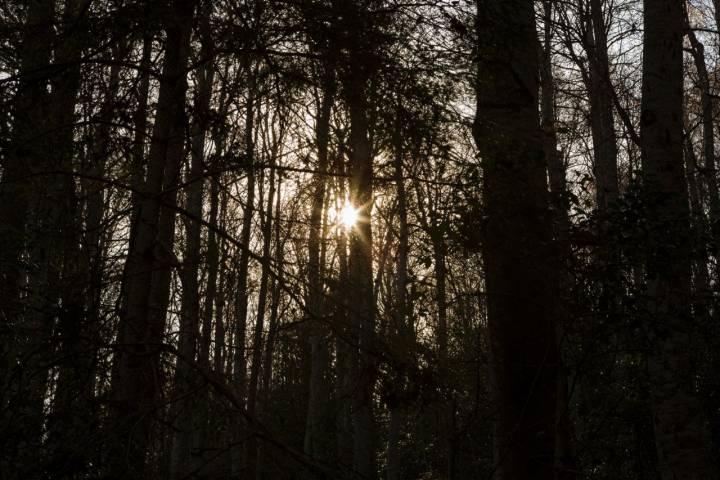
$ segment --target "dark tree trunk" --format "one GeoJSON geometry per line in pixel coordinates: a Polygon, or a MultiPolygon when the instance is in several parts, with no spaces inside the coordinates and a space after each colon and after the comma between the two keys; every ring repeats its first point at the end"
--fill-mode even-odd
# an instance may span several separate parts
{"type": "Polygon", "coordinates": [[[129,183],[132,189],[131,193],[132,213],[130,238],[134,238],[134,233],[137,223],[137,218],[145,175],[145,154],[148,123],[148,107],[150,84],[150,76],[148,72],[151,63],[152,45],[152,38],[151,34],[144,34],[142,41],[142,55],[140,63],[140,76],[135,94],[137,103],[132,119],[134,132],[131,156],[131,163],[129,183]]]}
{"type": "Polygon", "coordinates": [[[324,295],[320,249],[322,239],[324,202],[326,194],[326,179],[328,167],[328,148],[331,112],[334,101],[335,84],[333,71],[327,71],[324,75],[322,98],[319,105],[315,129],[318,163],[314,179],[308,245],[308,307],[309,311],[311,366],[308,406],[304,444],[304,453],[328,461],[331,449],[328,443],[329,411],[328,405],[330,392],[327,376],[328,372],[329,354],[327,346],[327,323],[324,319],[326,309],[324,305],[324,295]]]}
{"type": "Polygon", "coordinates": [[[20,79],[17,92],[13,101],[13,120],[10,149],[4,157],[2,180],[0,184],[0,272],[0,314],[9,329],[18,328],[21,313],[20,300],[20,290],[25,274],[21,254],[25,247],[25,237],[31,190],[31,177],[46,154],[45,135],[38,136],[38,130],[45,125],[48,112],[48,69],[51,51],[46,45],[52,44],[55,1],[45,0],[30,3],[23,31],[22,47],[18,54],[20,66],[20,79]]]}
{"type": "Polygon", "coordinates": [[[698,183],[699,171],[697,159],[690,138],[686,132],[684,136],[684,148],[690,210],[690,220],[693,242],[692,246],[693,256],[693,289],[694,295],[693,312],[704,325],[708,325],[711,320],[710,313],[710,301],[711,295],[710,278],[708,268],[709,259],[706,244],[709,228],[707,224],[707,218],[703,207],[701,189],[698,183]]]}
{"type": "Polygon", "coordinates": [[[613,87],[610,82],[608,50],[606,29],[602,6],[602,0],[590,0],[588,37],[589,51],[589,82],[590,106],[591,112],[590,119],[593,143],[595,177],[596,181],[596,199],[598,211],[602,215],[607,215],[609,208],[618,201],[619,193],[617,155],[617,148],[613,112],[613,87]]]}
{"type": "Polygon", "coordinates": [[[408,300],[407,296],[409,235],[408,230],[408,213],[407,200],[403,170],[404,155],[402,130],[403,126],[403,121],[399,105],[396,114],[396,124],[393,136],[395,185],[397,190],[399,231],[397,235],[399,239],[396,264],[395,307],[393,314],[393,324],[391,334],[396,340],[396,377],[387,403],[390,415],[390,422],[388,436],[387,459],[387,480],[397,480],[401,479],[400,438],[402,430],[404,411],[404,397],[407,379],[405,370],[410,359],[414,337],[408,315],[408,300]]]}
{"type": "MultiPolygon", "coordinates": [[[[242,248],[239,254],[235,311],[235,350],[233,380],[237,397],[243,401],[247,392],[246,380],[247,366],[245,347],[248,300],[248,271],[253,212],[255,203],[255,176],[254,165],[255,149],[254,142],[255,94],[255,73],[250,65],[248,66],[249,80],[249,87],[246,111],[245,128],[245,153],[248,166],[247,175],[247,188],[246,205],[244,209],[241,237],[242,248]]],[[[233,479],[242,474],[244,431],[241,419],[236,419],[234,427],[233,444],[233,479]]]]}
{"type": "Polygon", "coordinates": [[[50,149],[48,133],[52,126],[49,117],[48,73],[51,51],[47,46],[53,43],[54,1],[39,1],[28,3],[27,16],[22,31],[22,45],[18,54],[20,78],[12,106],[12,123],[9,150],[5,153],[0,187],[0,322],[3,341],[0,345],[0,372],[4,394],[0,408],[4,440],[1,444],[3,451],[1,470],[19,479],[38,474],[35,455],[42,445],[43,402],[46,389],[48,356],[51,325],[46,325],[27,305],[28,297],[23,298],[22,290],[30,272],[30,264],[23,256],[32,243],[31,221],[37,216],[32,205],[33,191],[43,191],[44,178],[37,178],[45,167],[50,149]]]}
{"type": "MultiPolygon", "coordinates": [[[[271,258],[270,253],[272,241],[273,210],[276,187],[275,179],[276,175],[275,163],[277,155],[277,150],[274,145],[271,153],[269,187],[262,231],[263,239],[261,275],[258,296],[257,314],[253,336],[251,363],[251,368],[248,391],[247,413],[250,418],[254,418],[258,410],[262,409],[262,405],[258,408],[257,403],[258,389],[262,365],[263,341],[263,331],[264,331],[271,258]]],[[[257,471],[258,444],[255,436],[251,435],[248,440],[246,454],[247,466],[246,470],[247,478],[252,479],[256,477],[257,471]]],[[[262,197],[259,202],[262,206],[262,197]]]]}
{"type": "Polygon", "coordinates": [[[717,477],[716,466],[708,451],[710,439],[706,423],[693,384],[694,373],[691,362],[691,353],[697,337],[696,323],[690,311],[691,299],[691,272],[692,258],[687,186],[683,161],[683,2],[679,0],[660,0],[644,4],[644,40],[641,133],[643,186],[647,212],[647,277],[648,297],[647,326],[651,342],[648,362],[655,422],[655,436],[662,479],[704,479],[717,477]]]}
{"type": "Polygon", "coordinates": [[[554,461],[558,352],[556,337],[557,288],[556,257],[552,234],[543,139],[538,112],[538,45],[533,4],[530,0],[479,0],[478,7],[479,62],[477,90],[477,112],[473,132],[483,164],[486,220],[483,245],[491,355],[491,369],[497,414],[495,443],[497,471],[503,480],[527,478],[554,479],[554,461]]]}
{"type": "MultiPolygon", "coordinates": [[[[542,46],[540,73],[541,99],[541,122],[543,133],[543,147],[547,164],[553,220],[553,229],[558,251],[558,282],[557,329],[558,349],[562,343],[566,326],[572,317],[570,310],[572,291],[571,265],[572,253],[569,239],[570,221],[568,217],[568,194],[566,184],[566,165],[557,144],[555,97],[555,83],[552,73],[552,59],[553,15],[552,2],[544,0],[543,8],[544,42],[542,46]]],[[[577,467],[572,442],[572,428],[569,411],[568,374],[560,351],[558,367],[558,390],[557,395],[555,460],[558,480],[570,480],[576,478],[577,467]]]]}
{"type": "MultiPolygon", "coordinates": [[[[353,346],[351,342],[352,335],[349,323],[348,280],[347,236],[343,228],[337,236],[338,266],[338,275],[333,295],[335,305],[334,322],[335,340],[337,356],[337,385],[335,395],[338,403],[336,423],[337,441],[337,458],[341,468],[348,470],[352,467],[353,452],[352,443],[352,436],[351,397],[354,379],[352,366],[353,358],[353,346]]],[[[342,201],[346,198],[344,154],[341,148],[337,156],[335,168],[335,172],[338,176],[337,181],[336,195],[342,201]]]]}
{"type": "Polygon", "coordinates": [[[107,475],[116,477],[129,476],[141,479],[145,474],[145,461],[163,378],[160,366],[160,353],[163,340],[171,264],[168,259],[172,254],[176,189],[182,158],[184,142],[186,75],[194,7],[194,0],[174,0],[172,14],[164,18],[168,44],[174,47],[166,49],[155,122],[148,159],[148,169],[146,179],[141,190],[136,223],[128,254],[125,282],[126,304],[120,322],[112,383],[111,418],[108,428],[111,443],[107,448],[107,475]]]}
{"type": "Polygon", "coordinates": [[[352,292],[354,300],[348,310],[349,341],[351,345],[349,374],[354,382],[351,394],[351,405],[353,456],[353,469],[358,477],[371,479],[376,478],[374,430],[372,406],[376,372],[372,350],[375,345],[375,303],[373,285],[373,245],[371,219],[373,207],[373,162],[371,145],[369,137],[369,84],[376,68],[377,59],[373,53],[373,16],[368,10],[369,2],[355,2],[347,0],[335,0],[334,5],[343,16],[339,26],[342,33],[341,43],[346,53],[342,82],[344,97],[349,116],[349,135],[347,147],[349,162],[349,203],[357,212],[358,220],[356,225],[348,229],[349,247],[347,292],[352,292]]]}
{"type": "MultiPolygon", "coordinates": [[[[50,128],[46,119],[48,113],[47,74],[51,53],[45,44],[53,42],[54,1],[32,2],[28,11],[23,33],[24,39],[22,48],[19,53],[21,79],[14,100],[13,123],[10,150],[5,158],[0,194],[2,199],[0,206],[0,265],[1,270],[0,305],[3,322],[14,335],[15,345],[3,345],[2,349],[9,348],[3,359],[9,359],[11,364],[18,360],[32,377],[34,367],[24,362],[35,362],[31,357],[31,339],[41,332],[33,331],[25,316],[20,303],[21,289],[27,275],[22,255],[26,247],[31,199],[35,174],[39,173],[48,152],[46,135],[38,135],[38,129],[44,130],[50,128]]],[[[27,411],[20,414],[21,422],[27,422],[25,434],[39,433],[31,425],[42,420],[31,409],[36,406],[27,403],[27,411]]],[[[14,397],[9,395],[10,405],[3,405],[3,412],[15,411],[14,397]]],[[[4,381],[11,381],[10,370],[3,369],[4,381]]],[[[16,448],[23,448],[22,441],[16,448]]],[[[28,390],[36,390],[33,385],[28,390]]]]}
{"type": "MultiPolygon", "coordinates": [[[[203,209],[205,166],[205,140],[209,124],[209,112],[214,76],[214,65],[210,61],[199,70],[195,96],[190,148],[191,164],[187,178],[188,188],[185,208],[189,215],[185,219],[185,250],[181,274],[183,291],[181,305],[178,349],[180,356],[176,361],[174,384],[175,395],[178,399],[174,409],[175,432],[173,436],[171,467],[171,477],[184,478],[197,467],[199,462],[196,456],[200,416],[197,411],[203,408],[202,403],[193,401],[194,395],[187,396],[192,390],[198,388],[195,384],[192,364],[197,352],[199,363],[207,368],[208,352],[204,341],[198,350],[200,311],[200,287],[199,282],[201,238],[201,220],[203,216],[203,209]]],[[[202,39],[201,58],[208,58],[210,47],[208,11],[202,14],[202,39]]],[[[208,274],[208,288],[206,305],[212,305],[216,275],[208,274]]],[[[214,233],[209,231],[209,235],[214,241],[214,233]]],[[[204,323],[203,332],[207,333],[204,323]]]]}
{"type": "Polygon", "coordinates": [[[702,131],[702,146],[703,160],[702,167],[699,171],[707,193],[709,206],[708,213],[711,235],[712,233],[711,251],[716,257],[720,248],[720,196],[718,189],[715,150],[715,133],[714,129],[715,117],[710,78],[705,59],[704,45],[699,41],[695,33],[689,26],[689,22],[686,17],[687,32],[691,47],[690,51],[692,55],[698,76],[698,84],[700,92],[701,119],[702,131]]]}
{"type": "MultiPolygon", "coordinates": [[[[375,367],[371,350],[375,344],[375,329],[374,322],[375,310],[373,290],[372,259],[372,238],[371,217],[373,200],[372,193],[373,164],[368,136],[368,127],[366,89],[367,78],[360,73],[355,71],[346,87],[347,102],[350,114],[349,156],[350,160],[350,203],[358,212],[358,223],[349,232],[348,286],[350,291],[355,293],[357,301],[350,311],[350,327],[356,332],[358,341],[357,360],[353,362],[357,372],[355,378],[357,383],[353,393],[353,462],[355,470],[363,477],[372,478],[376,476],[375,470],[372,410],[372,394],[375,381],[375,367]]],[[[355,62],[362,63],[363,59],[359,58],[355,62]]]]}
{"type": "Polygon", "coordinates": [[[279,312],[281,300],[282,286],[284,280],[283,269],[283,262],[284,242],[281,236],[281,224],[282,176],[278,174],[277,187],[278,193],[276,196],[274,231],[275,241],[274,251],[275,263],[277,269],[276,274],[272,276],[270,289],[271,293],[271,301],[268,334],[265,347],[265,358],[263,362],[263,379],[262,379],[260,400],[263,405],[268,405],[273,369],[273,356],[277,339],[279,325],[279,312]]]}
{"type": "MultiPolygon", "coordinates": [[[[56,56],[57,69],[54,82],[55,132],[53,150],[58,156],[55,169],[61,172],[55,182],[58,188],[54,201],[62,210],[58,217],[59,223],[55,230],[63,235],[60,244],[62,252],[53,254],[62,256],[61,305],[58,314],[60,338],[59,367],[54,405],[48,423],[48,445],[53,469],[71,475],[83,472],[88,466],[97,442],[97,410],[94,400],[96,352],[99,341],[99,307],[102,285],[102,238],[100,231],[104,207],[103,190],[105,186],[99,180],[104,174],[111,123],[114,114],[115,94],[119,84],[120,68],[117,64],[111,67],[105,104],[100,112],[99,124],[90,152],[90,158],[80,167],[83,174],[89,177],[82,180],[86,201],[85,237],[80,234],[83,224],[80,201],[75,191],[76,178],[70,174],[77,169],[74,143],[76,105],[81,78],[80,59],[88,28],[85,10],[80,1],[66,2],[63,17],[63,33],[56,56]]],[[[123,57],[128,49],[124,44],[113,47],[115,57],[123,57]]]]}

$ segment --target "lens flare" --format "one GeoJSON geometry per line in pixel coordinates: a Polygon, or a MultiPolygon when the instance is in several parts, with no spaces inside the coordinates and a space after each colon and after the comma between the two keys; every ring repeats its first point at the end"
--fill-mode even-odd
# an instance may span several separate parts
{"type": "Polygon", "coordinates": [[[340,222],[345,228],[349,229],[355,226],[358,220],[359,215],[358,210],[348,203],[343,208],[340,212],[339,217],[340,222]]]}

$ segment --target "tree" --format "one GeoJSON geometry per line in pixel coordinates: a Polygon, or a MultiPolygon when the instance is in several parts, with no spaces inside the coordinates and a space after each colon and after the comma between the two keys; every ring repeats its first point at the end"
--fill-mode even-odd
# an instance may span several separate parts
{"type": "Polygon", "coordinates": [[[683,2],[669,0],[644,5],[644,38],[642,114],[641,123],[643,185],[649,235],[646,241],[647,257],[648,332],[650,336],[650,349],[648,363],[655,420],[655,436],[662,478],[711,478],[717,475],[716,467],[708,452],[709,435],[691,380],[693,373],[690,352],[696,329],[696,322],[689,309],[691,302],[691,256],[688,198],[683,159],[682,123],[683,119],[683,71],[682,52],[683,30],[683,2]]]}
{"type": "Polygon", "coordinates": [[[556,274],[553,270],[555,254],[552,235],[542,131],[537,107],[538,89],[538,43],[532,2],[518,0],[507,2],[477,1],[478,66],[476,86],[477,108],[473,133],[483,165],[485,223],[483,237],[485,279],[487,294],[492,376],[497,421],[495,433],[495,456],[498,472],[502,478],[554,478],[554,440],[558,353],[556,338],[556,274]]]}
{"type": "Polygon", "coordinates": [[[189,56],[191,30],[195,5],[193,1],[178,0],[172,3],[173,9],[163,18],[168,44],[177,47],[166,49],[155,121],[147,164],[147,173],[138,207],[137,222],[127,260],[126,281],[126,304],[118,335],[113,382],[112,419],[107,431],[113,436],[114,449],[127,453],[123,456],[113,455],[108,458],[108,474],[114,476],[128,475],[142,477],[145,473],[145,461],[152,431],[152,418],[158,407],[160,381],[163,377],[160,368],[160,356],[165,326],[166,305],[169,293],[170,259],[172,253],[177,186],[184,146],[186,68],[189,56]]]}

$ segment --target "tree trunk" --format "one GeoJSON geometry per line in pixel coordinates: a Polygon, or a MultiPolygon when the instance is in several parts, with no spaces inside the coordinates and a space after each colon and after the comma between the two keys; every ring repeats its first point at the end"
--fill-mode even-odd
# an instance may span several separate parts
{"type": "Polygon", "coordinates": [[[277,271],[271,280],[271,309],[269,321],[268,334],[265,347],[265,358],[263,364],[263,375],[260,400],[263,405],[267,405],[269,400],[270,385],[272,378],[273,355],[278,332],[279,312],[283,278],[283,262],[284,242],[281,238],[280,218],[281,214],[282,184],[282,176],[278,174],[278,181],[275,210],[274,234],[275,236],[275,252],[274,254],[277,271]]]}
{"type": "MultiPolygon", "coordinates": [[[[246,362],[245,351],[248,298],[248,274],[250,242],[252,227],[252,220],[255,201],[255,175],[254,166],[255,148],[254,144],[255,90],[255,73],[249,65],[248,71],[250,75],[245,124],[245,147],[246,161],[248,165],[247,176],[247,188],[246,207],[244,208],[241,238],[242,249],[240,253],[237,276],[237,282],[235,341],[235,348],[233,380],[238,398],[243,400],[247,392],[246,383],[246,362]]],[[[234,429],[233,478],[239,478],[243,469],[243,458],[244,428],[238,418],[234,429]]]]}
{"type": "Polygon", "coordinates": [[[163,375],[160,368],[160,349],[163,339],[170,272],[170,265],[167,258],[171,253],[174,228],[174,210],[177,180],[183,153],[185,114],[186,70],[189,54],[194,5],[194,0],[174,0],[172,14],[164,18],[168,45],[174,46],[166,50],[159,93],[157,111],[148,160],[148,173],[142,189],[136,226],[128,254],[125,284],[127,299],[120,323],[112,382],[111,420],[108,429],[112,444],[108,448],[107,475],[115,477],[129,476],[141,479],[145,473],[145,457],[148,450],[153,417],[156,412],[163,375]]]}
{"type": "MultiPolygon", "coordinates": [[[[144,181],[144,174],[146,139],[148,126],[148,106],[150,83],[150,75],[146,72],[150,69],[152,49],[152,35],[144,34],[142,42],[142,54],[140,64],[140,77],[136,92],[137,106],[133,114],[133,129],[134,133],[131,156],[131,170],[129,182],[132,189],[131,194],[132,213],[131,222],[131,229],[135,228],[137,224],[137,216],[140,210],[141,193],[144,181]]],[[[130,238],[135,238],[134,230],[131,231],[130,238]]]]}
{"type": "MultiPolygon", "coordinates": [[[[559,255],[557,266],[558,270],[557,340],[559,349],[562,342],[566,325],[572,318],[569,308],[572,295],[572,279],[570,273],[572,254],[569,238],[570,222],[568,216],[568,203],[566,183],[566,166],[561,154],[557,148],[555,97],[555,85],[552,73],[552,55],[553,17],[552,2],[545,0],[543,6],[544,43],[542,49],[540,74],[541,98],[541,122],[543,133],[543,148],[547,164],[553,216],[553,229],[559,255]]],[[[577,467],[572,444],[572,426],[570,422],[567,373],[562,356],[559,351],[557,404],[556,413],[556,440],[555,449],[556,479],[561,480],[570,480],[576,478],[577,467]]]]}
{"type": "MultiPolygon", "coordinates": [[[[217,267],[219,271],[218,294],[215,300],[215,324],[213,357],[215,372],[220,375],[224,373],[225,368],[232,365],[226,345],[226,323],[224,318],[225,306],[229,291],[232,291],[233,279],[232,272],[226,268],[227,248],[225,243],[219,243],[218,263],[217,267]]],[[[222,156],[225,151],[226,135],[218,121],[212,130],[212,140],[215,147],[214,158],[212,162],[213,171],[209,180],[210,186],[211,218],[212,212],[217,210],[220,222],[220,228],[224,229],[226,225],[228,195],[220,190],[222,177],[220,169],[222,156]]],[[[225,84],[225,88],[221,91],[219,103],[220,107],[219,118],[226,117],[230,103],[228,99],[229,86],[225,84]]],[[[218,243],[215,231],[208,231],[208,243],[212,237],[213,242],[218,243]]],[[[223,76],[227,76],[228,66],[227,63],[224,68],[223,76]]],[[[216,215],[215,219],[216,223],[218,219],[216,215]]]]}
{"type": "Polygon", "coordinates": [[[528,478],[554,479],[554,459],[558,353],[556,341],[556,256],[552,238],[543,138],[538,115],[538,45],[533,4],[530,0],[478,0],[479,61],[477,92],[477,111],[473,132],[483,164],[486,221],[483,248],[488,308],[492,377],[497,413],[495,446],[497,471],[503,480],[528,478]]]}
{"type": "MultiPolygon", "coordinates": [[[[715,150],[715,141],[714,126],[715,118],[710,80],[705,60],[704,46],[698,39],[695,33],[689,26],[689,21],[686,17],[687,32],[691,47],[690,51],[692,55],[698,76],[698,85],[700,90],[701,100],[702,144],[703,162],[701,171],[708,196],[710,228],[712,234],[711,251],[716,257],[720,248],[720,196],[718,189],[715,150]]],[[[716,273],[720,279],[720,274],[716,273]]]]}
{"type": "MultiPolygon", "coordinates": [[[[186,200],[186,209],[191,216],[185,219],[185,250],[181,274],[183,291],[181,305],[178,350],[181,357],[176,359],[176,366],[174,384],[176,403],[174,407],[175,425],[172,445],[171,476],[178,479],[186,477],[199,463],[194,457],[193,451],[197,446],[201,415],[196,412],[204,406],[187,396],[192,390],[197,388],[193,379],[193,367],[189,362],[195,359],[196,352],[201,354],[197,357],[203,367],[207,367],[207,347],[199,353],[197,342],[199,335],[198,327],[200,315],[199,281],[201,237],[201,225],[199,221],[203,216],[203,203],[205,163],[205,139],[209,122],[209,111],[214,75],[214,65],[210,61],[199,70],[195,97],[194,116],[191,131],[191,165],[187,180],[189,185],[186,200]]],[[[209,54],[210,44],[208,18],[209,12],[203,12],[201,58],[206,58],[209,54]]],[[[214,292],[210,291],[216,277],[209,273],[206,307],[213,302],[214,292]]],[[[209,231],[209,236],[214,239],[214,233],[209,231]]],[[[203,333],[209,334],[204,325],[203,333]]],[[[208,251],[209,258],[212,252],[208,251]]]]}
{"type": "MultiPolygon", "coordinates": [[[[216,345],[213,352],[218,357],[213,359],[215,373],[220,375],[222,371],[222,346],[225,336],[222,317],[224,305],[224,295],[222,291],[222,277],[219,273],[220,267],[220,250],[216,233],[211,227],[207,234],[207,285],[204,297],[204,304],[201,317],[202,321],[198,357],[198,364],[207,371],[211,371],[210,351],[214,333],[216,345]],[[213,316],[215,316],[215,331],[213,332],[213,316]]],[[[203,452],[210,448],[211,432],[209,422],[213,419],[210,402],[209,388],[201,385],[198,397],[198,406],[193,414],[197,432],[197,436],[193,462],[194,468],[199,469],[205,461],[203,452]]],[[[213,227],[218,227],[219,191],[217,179],[211,177],[210,200],[210,208],[208,221],[213,227]]]]}
{"type": "Polygon", "coordinates": [[[690,357],[696,341],[696,323],[690,311],[691,299],[691,271],[692,259],[687,186],[683,161],[683,2],[679,0],[660,0],[644,4],[644,39],[641,132],[643,186],[647,212],[647,278],[648,298],[647,325],[651,342],[648,364],[655,420],[655,436],[662,479],[704,479],[717,477],[717,468],[709,454],[710,437],[693,384],[694,373],[690,357]]]}
{"type": "MultiPolygon", "coordinates": [[[[278,153],[274,150],[271,154],[269,188],[265,213],[265,219],[262,230],[263,236],[261,279],[259,285],[257,314],[253,337],[250,380],[248,390],[247,415],[252,418],[256,415],[256,404],[260,374],[260,369],[262,365],[262,347],[270,268],[270,251],[272,240],[273,209],[276,190],[275,177],[275,159],[278,153]]],[[[254,479],[257,475],[257,468],[258,446],[256,437],[252,435],[248,438],[246,455],[247,463],[247,478],[254,479]]]]}
{"type": "Polygon", "coordinates": [[[716,23],[715,26],[718,31],[718,34],[720,34],[720,0],[713,0],[713,9],[714,19],[716,23]]]}
{"type": "Polygon", "coordinates": [[[322,97],[318,110],[315,128],[318,162],[313,181],[314,187],[312,199],[308,245],[308,297],[307,301],[309,312],[311,367],[308,406],[304,444],[304,453],[322,460],[328,460],[331,449],[328,440],[329,413],[328,405],[330,392],[327,376],[329,357],[327,345],[327,322],[323,319],[325,314],[323,281],[321,277],[320,250],[321,236],[323,229],[323,210],[326,193],[326,180],[328,165],[328,148],[331,110],[334,102],[334,71],[325,71],[322,97]]]}
{"type": "Polygon", "coordinates": [[[0,323],[11,341],[0,344],[2,386],[5,393],[0,408],[3,424],[13,426],[4,433],[2,471],[13,472],[13,479],[31,476],[35,467],[33,458],[41,440],[43,405],[46,377],[43,357],[50,347],[43,342],[49,337],[47,329],[30,321],[32,317],[22,303],[21,291],[28,274],[27,262],[22,259],[28,240],[32,193],[34,189],[33,174],[38,172],[46,158],[48,148],[46,135],[37,135],[48,128],[47,116],[48,112],[47,73],[51,52],[47,45],[52,44],[55,1],[30,2],[23,31],[23,42],[19,53],[20,79],[14,100],[13,121],[9,150],[4,158],[0,188],[0,323]]]}
{"type": "MultiPolygon", "coordinates": [[[[351,399],[354,381],[352,363],[354,358],[353,353],[355,346],[351,345],[352,332],[349,323],[349,304],[348,297],[349,279],[347,249],[347,237],[344,229],[340,229],[337,235],[338,275],[333,293],[335,307],[334,318],[334,326],[336,350],[337,379],[335,396],[338,404],[336,420],[337,452],[337,460],[341,468],[348,471],[352,468],[353,461],[351,399]]],[[[336,187],[336,197],[343,203],[346,197],[344,151],[343,140],[340,139],[340,150],[337,154],[335,161],[336,187]]]]}
{"type": "Polygon", "coordinates": [[[387,459],[387,480],[399,480],[401,476],[400,448],[399,443],[403,421],[404,393],[407,381],[405,369],[407,364],[410,360],[414,338],[411,325],[408,321],[407,289],[408,279],[408,215],[407,200],[403,170],[403,159],[404,155],[403,146],[401,109],[398,105],[395,130],[393,138],[394,156],[394,171],[398,203],[399,241],[397,255],[397,259],[395,307],[393,315],[394,327],[391,333],[397,340],[397,353],[398,362],[395,366],[397,373],[388,403],[388,407],[390,411],[390,423],[388,436],[387,459]]]}
{"type": "MultiPolygon", "coordinates": [[[[218,294],[215,300],[215,325],[213,353],[214,370],[219,376],[225,372],[226,364],[231,364],[228,353],[226,333],[227,323],[225,319],[226,303],[230,289],[233,284],[233,276],[226,263],[227,259],[227,245],[224,241],[219,244],[219,251],[220,249],[218,268],[219,272],[218,289],[218,294]]],[[[220,228],[225,228],[225,212],[227,212],[227,196],[224,192],[220,194],[220,178],[210,178],[211,188],[210,194],[211,196],[211,210],[213,201],[219,202],[219,212],[221,220],[220,228]]]]}
{"type": "Polygon", "coordinates": [[[702,202],[701,190],[698,184],[699,170],[697,159],[688,133],[684,133],[684,143],[685,161],[687,172],[687,179],[691,221],[693,259],[693,276],[694,294],[693,311],[700,321],[707,325],[711,321],[709,300],[712,294],[708,269],[709,260],[705,242],[708,232],[707,220],[702,202]]]}
{"type": "Polygon", "coordinates": [[[607,215],[609,208],[618,201],[619,193],[616,137],[613,114],[613,88],[610,82],[607,36],[602,6],[602,0],[590,0],[589,22],[592,28],[588,28],[589,46],[589,73],[590,115],[594,157],[594,166],[596,182],[596,199],[598,211],[602,216],[607,215]]]}
{"type": "Polygon", "coordinates": [[[353,367],[357,369],[356,384],[353,394],[352,408],[353,432],[353,464],[356,471],[363,478],[376,478],[374,454],[372,407],[372,399],[375,380],[375,367],[371,350],[375,344],[374,320],[375,312],[373,289],[371,216],[373,204],[373,163],[368,135],[366,87],[367,78],[363,73],[362,58],[355,58],[351,77],[345,88],[350,116],[349,154],[350,164],[350,204],[358,211],[358,223],[349,231],[348,291],[354,292],[356,300],[350,311],[350,324],[358,339],[356,354],[358,360],[353,362],[353,367]]]}
{"type": "MultiPolygon", "coordinates": [[[[74,158],[76,111],[77,98],[81,80],[80,59],[88,28],[86,14],[80,0],[66,2],[64,7],[62,36],[56,53],[53,83],[53,104],[56,108],[54,119],[53,151],[57,157],[53,169],[61,173],[48,183],[55,184],[55,195],[49,199],[60,208],[53,231],[61,235],[59,246],[48,246],[49,258],[62,257],[60,286],[61,306],[58,310],[58,325],[60,334],[59,367],[54,405],[48,422],[48,444],[53,468],[70,474],[84,472],[92,458],[91,454],[97,441],[97,410],[94,403],[95,374],[95,349],[98,344],[98,307],[102,283],[99,257],[101,236],[99,232],[104,206],[102,191],[104,186],[98,181],[83,180],[83,185],[90,188],[86,219],[88,235],[83,239],[80,201],[76,192],[74,172],[78,161],[74,158]],[[79,249],[84,240],[88,240],[84,250],[79,249]]],[[[103,176],[106,144],[110,135],[109,126],[112,119],[115,96],[119,81],[120,67],[116,65],[111,68],[109,83],[110,90],[101,113],[101,124],[91,152],[90,168],[83,164],[82,169],[96,177],[103,176]]],[[[113,52],[124,56],[123,47],[114,47],[113,52]]],[[[53,239],[51,233],[45,238],[53,239]]]]}

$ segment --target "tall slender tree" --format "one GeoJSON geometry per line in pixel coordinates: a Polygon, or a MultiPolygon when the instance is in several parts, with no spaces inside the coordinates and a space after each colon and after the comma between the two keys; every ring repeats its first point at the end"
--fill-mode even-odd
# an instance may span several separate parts
{"type": "Polygon", "coordinates": [[[351,207],[357,211],[358,222],[349,231],[348,280],[350,291],[356,292],[357,301],[350,310],[350,322],[357,344],[352,365],[357,383],[353,393],[352,406],[353,446],[353,467],[361,477],[372,478],[376,476],[372,404],[373,389],[375,381],[375,367],[371,350],[374,346],[375,328],[375,310],[373,288],[373,247],[372,228],[373,192],[373,160],[368,131],[368,88],[374,59],[371,54],[370,30],[355,23],[354,19],[363,17],[369,21],[368,12],[364,12],[350,2],[342,0],[348,46],[348,62],[343,81],[344,93],[349,115],[350,128],[348,144],[349,166],[349,198],[351,207]]]}
{"type": "Polygon", "coordinates": [[[125,455],[109,455],[107,462],[107,475],[141,477],[145,475],[146,459],[152,433],[153,416],[157,414],[159,394],[163,376],[160,366],[160,356],[164,333],[170,270],[168,259],[172,254],[176,190],[184,150],[186,77],[195,2],[191,0],[174,0],[163,18],[168,47],[165,51],[163,70],[155,121],[147,164],[147,174],[142,189],[136,217],[137,224],[131,241],[125,280],[126,302],[116,343],[115,368],[112,387],[111,419],[107,427],[112,446],[107,452],[120,451],[125,455]]]}
{"type": "MultiPolygon", "coordinates": [[[[209,113],[214,75],[214,64],[209,60],[197,73],[196,87],[191,132],[190,152],[191,164],[186,180],[189,185],[185,208],[191,218],[185,218],[185,251],[183,257],[182,282],[183,286],[178,351],[181,356],[176,363],[174,386],[176,394],[180,397],[187,395],[189,390],[194,388],[192,362],[198,353],[198,359],[203,359],[199,347],[200,301],[199,280],[201,237],[201,225],[199,221],[203,216],[204,183],[205,171],[205,146],[209,120],[209,113]]],[[[177,409],[175,423],[177,429],[173,439],[171,467],[173,477],[184,478],[195,466],[191,460],[193,456],[193,443],[197,442],[199,416],[195,412],[200,407],[189,400],[180,400],[176,403],[177,409]]],[[[200,56],[205,58],[209,57],[211,39],[209,26],[211,9],[210,3],[205,1],[200,18],[202,38],[200,56]]],[[[212,304],[213,296],[210,297],[206,304],[212,304]]]]}
{"type": "Polygon", "coordinates": [[[331,451],[327,443],[329,422],[328,415],[329,390],[328,380],[329,354],[327,346],[327,323],[324,319],[324,290],[321,275],[321,246],[323,227],[323,213],[325,209],[330,123],[336,88],[334,67],[326,64],[323,78],[315,128],[318,159],[313,188],[308,245],[308,305],[311,329],[310,338],[311,369],[309,390],[308,409],[304,446],[305,453],[320,458],[326,458],[331,451]]]}

